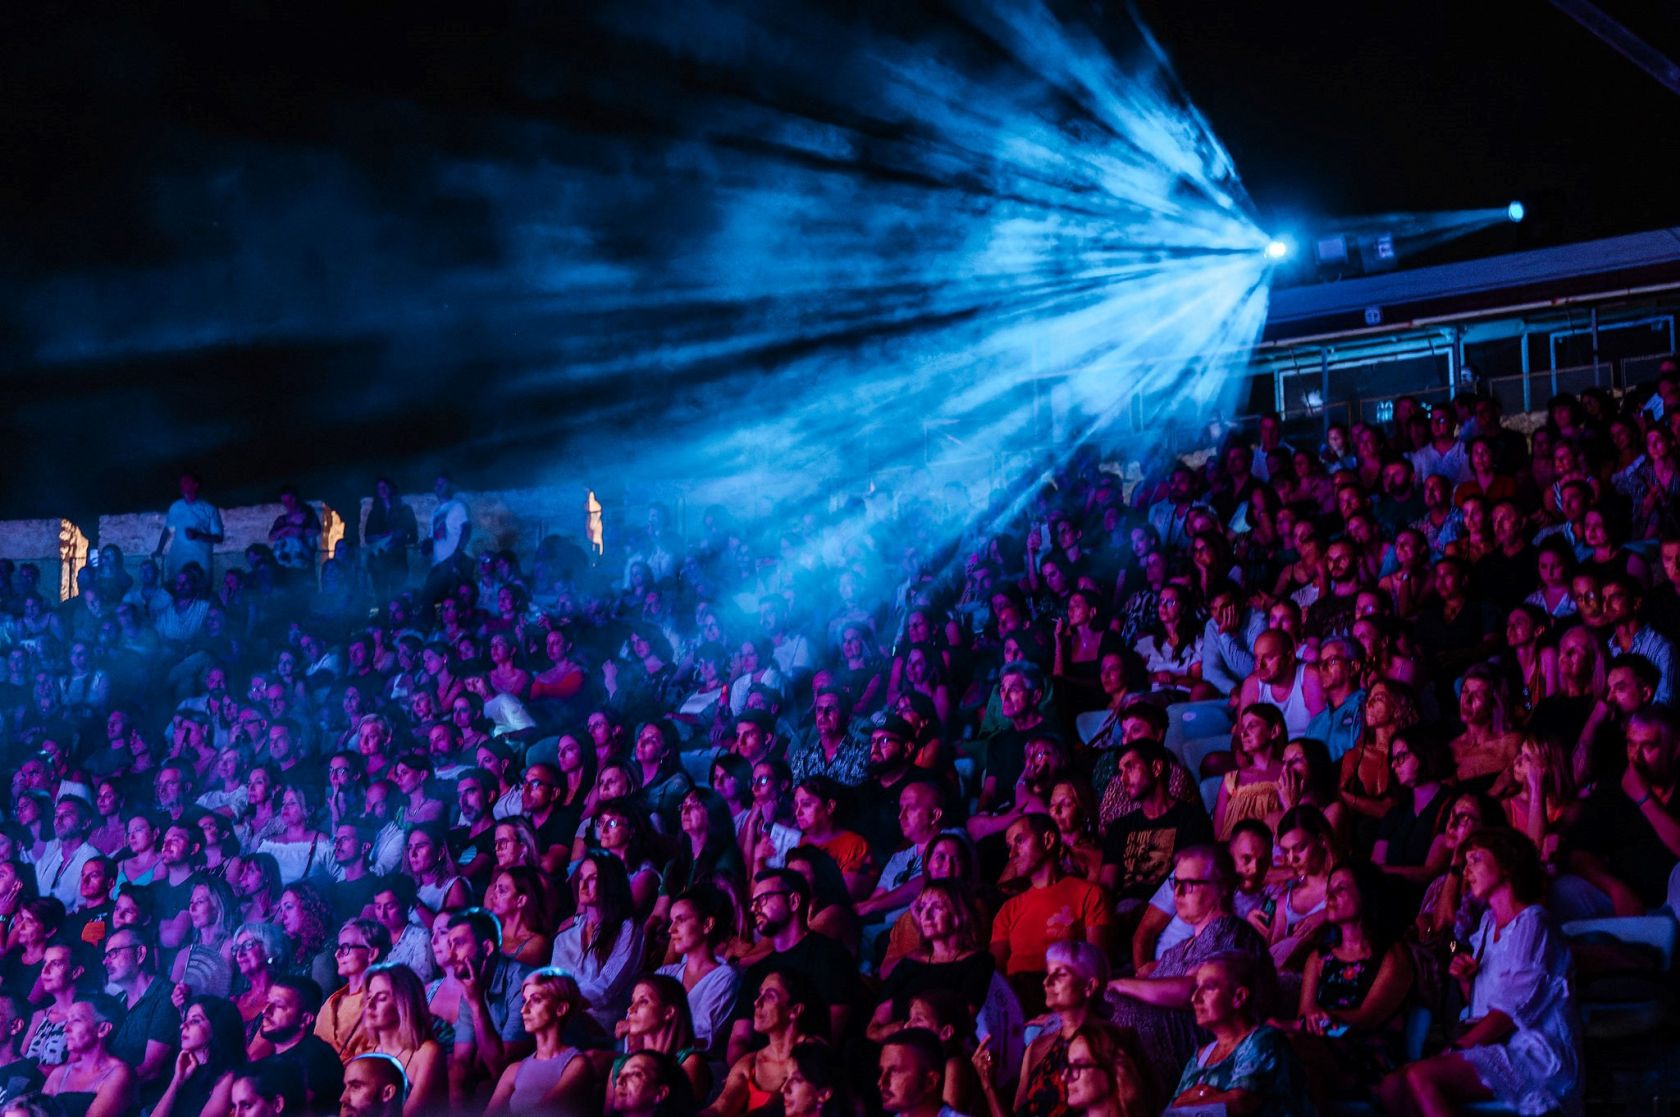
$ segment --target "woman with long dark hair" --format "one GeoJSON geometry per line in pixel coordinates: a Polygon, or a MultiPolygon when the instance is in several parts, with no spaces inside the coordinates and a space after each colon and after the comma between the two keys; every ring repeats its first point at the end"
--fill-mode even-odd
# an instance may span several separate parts
{"type": "Polygon", "coordinates": [[[219,997],[197,996],[188,1001],[180,1028],[180,1047],[169,1084],[152,1112],[153,1117],[225,1117],[231,1110],[231,1089],[234,1072],[246,1063],[246,1041],[243,1024],[238,1011],[231,1002],[219,997]]]}
{"type": "Polygon", "coordinates": [[[421,822],[410,826],[405,837],[404,868],[416,884],[416,899],[415,912],[428,928],[438,912],[466,907],[470,902],[471,891],[465,878],[457,872],[449,850],[447,829],[442,822],[421,822]]]}
{"type": "Polygon", "coordinates": [[[500,920],[502,930],[501,953],[505,957],[527,965],[537,965],[551,958],[553,932],[548,918],[546,882],[538,869],[527,866],[515,866],[494,871],[483,905],[500,920]]]}
{"type": "Polygon", "coordinates": [[[620,860],[628,876],[635,913],[644,920],[652,913],[659,893],[661,881],[657,867],[651,858],[653,835],[647,833],[648,817],[641,809],[639,799],[617,799],[603,802],[599,806],[594,820],[598,838],[597,851],[604,851],[620,860]]]}
{"type": "Polygon", "coordinates": [[[1360,1096],[1397,1065],[1401,1052],[1403,1009],[1416,979],[1410,953],[1399,935],[1400,925],[1392,887],[1366,865],[1345,864],[1331,871],[1326,896],[1326,921],[1305,964],[1295,1047],[1317,1082],[1325,1083],[1334,1097],[1360,1096]]]}
{"type": "Polygon", "coordinates": [[[686,992],[681,982],[671,977],[656,974],[643,976],[635,984],[625,1016],[615,1030],[627,1055],[642,1051],[657,1051],[675,1058],[688,1078],[696,1097],[706,1097],[710,1092],[713,1078],[703,1048],[697,1045],[686,992]]]}
{"type": "Polygon", "coordinates": [[[609,1031],[626,1008],[642,953],[643,935],[623,860],[602,850],[591,850],[571,873],[577,913],[562,926],[554,941],[551,964],[573,975],[589,1005],[589,1014],[609,1031]]]}
{"type": "Polygon", "coordinates": [[[827,1040],[829,1014],[805,975],[789,970],[774,970],[764,978],[750,1011],[753,1032],[764,1040],[763,1046],[739,1059],[731,1068],[719,1096],[705,1112],[705,1117],[739,1117],[774,1101],[793,1068],[793,1051],[800,1043],[813,1039],[827,1040]]]}
{"type": "Polygon", "coordinates": [[[708,788],[693,788],[683,798],[679,806],[677,851],[662,873],[663,891],[654,908],[655,920],[663,920],[671,908],[672,898],[700,884],[715,884],[726,879],[738,893],[743,886],[744,870],[729,805],[722,796],[708,788]]]}
{"type": "Polygon", "coordinates": [[[656,829],[663,833],[674,831],[678,805],[693,785],[679,761],[679,737],[676,727],[669,719],[661,718],[641,725],[636,732],[634,748],[635,761],[639,765],[643,800],[651,811],[656,829]]]}

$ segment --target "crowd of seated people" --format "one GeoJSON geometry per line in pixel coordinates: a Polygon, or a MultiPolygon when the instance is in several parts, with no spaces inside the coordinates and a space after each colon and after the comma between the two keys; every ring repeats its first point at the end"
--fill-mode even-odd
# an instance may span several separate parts
{"type": "Polygon", "coordinates": [[[35,567],[0,561],[0,721],[9,776],[0,849],[0,1117],[513,1114],[825,1115],[1302,1114],[1356,1100],[1410,1117],[1489,1100],[1521,1113],[1579,1112],[1585,1092],[1574,951],[1564,921],[1665,909],[1680,848],[1680,729],[1670,708],[1680,627],[1680,387],[1671,371],[1644,393],[1556,398],[1531,436],[1505,424],[1491,397],[1396,403],[1392,424],[1331,427],[1323,446],[1288,446],[1274,416],[1196,464],[1178,460],[1125,485],[1088,449],[976,507],[950,490],[750,528],[711,508],[685,539],[660,507],[603,560],[546,541],[529,560],[474,547],[465,503],[440,479],[430,561],[411,571],[415,516],[382,480],[366,536],[315,569],[316,524],[292,495],[270,541],[214,580],[205,564],[223,529],[191,478],[170,518],[177,545],[132,566],[110,546],[61,606],[44,600],[35,567]]]}

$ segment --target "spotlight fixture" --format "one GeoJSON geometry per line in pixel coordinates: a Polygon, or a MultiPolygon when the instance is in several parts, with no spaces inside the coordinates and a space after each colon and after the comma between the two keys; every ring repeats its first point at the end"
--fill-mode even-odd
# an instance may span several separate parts
{"type": "Polygon", "coordinates": [[[1273,239],[1264,246],[1264,253],[1267,258],[1273,260],[1281,260],[1290,255],[1292,249],[1288,241],[1281,239],[1273,239]]]}
{"type": "Polygon", "coordinates": [[[1513,223],[1519,223],[1523,221],[1526,214],[1525,205],[1520,201],[1512,201],[1506,208],[1506,215],[1509,221],[1513,223]]]}

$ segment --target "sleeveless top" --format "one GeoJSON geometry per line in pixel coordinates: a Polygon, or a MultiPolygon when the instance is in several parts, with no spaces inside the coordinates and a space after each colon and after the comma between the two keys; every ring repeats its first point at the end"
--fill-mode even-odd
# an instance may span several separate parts
{"type": "MultiPolygon", "coordinates": [[[[559,1081],[578,1053],[577,1049],[568,1047],[563,1053],[553,1059],[539,1060],[533,1056],[520,1060],[515,1071],[514,1087],[509,1100],[509,1112],[518,1113],[528,1110],[549,1112],[540,1108],[544,1099],[559,1081]]],[[[568,1108],[554,1112],[572,1112],[568,1108]]]]}
{"type": "Polygon", "coordinates": [[[746,1112],[750,1113],[768,1104],[772,1101],[780,1098],[780,1091],[767,1090],[760,1086],[756,1079],[756,1058],[753,1067],[746,1076],[747,1093],[746,1112]]]}
{"type": "Polygon", "coordinates": [[[1287,696],[1281,701],[1276,698],[1271,684],[1261,683],[1257,689],[1257,701],[1279,708],[1283,715],[1289,738],[1303,735],[1312,718],[1304,699],[1305,664],[1297,663],[1294,678],[1287,696]]]}
{"type": "Polygon", "coordinates": [[[1269,780],[1239,785],[1239,772],[1233,771],[1226,775],[1223,786],[1226,796],[1226,805],[1220,831],[1216,836],[1220,842],[1227,841],[1236,825],[1243,820],[1253,818],[1263,821],[1282,807],[1276,780],[1269,780]]]}
{"type": "Polygon", "coordinates": [[[1280,907],[1285,917],[1285,930],[1292,931],[1296,924],[1325,909],[1327,899],[1321,898],[1318,903],[1305,912],[1297,913],[1290,901],[1290,897],[1300,881],[1293,881],[1285,890],[1280,907]]]}
{"type": "Polygon", "coordinates": [[[54,1022],[44,1016],[41,1023],[32,1035],[22,1054],[24,1058],[35,1061],[38,1066],[50,1068],[63,1064],[67,1058],[67,1041],[64,1022],[54,1022]]]}
{"type": "Polygon", "coordinates": [[[443,901],[456,882],[464,879],[459,876],[450,876],[440,883],[419,885],[416,889],[416,895],[420,902],[435,912],[439,910],[443,901]]]}
{"type": "Polygon", "coordinates": [[[1058,1117],[1067,1112],[1067,1066],[1070,1041],[1062,1035],[1058,1026],[1055,1035],[1042,1057],[1034,1067],[1026,1085],[1023,1104],[1016,1113],[1028,1117],[1058,1117]]]}

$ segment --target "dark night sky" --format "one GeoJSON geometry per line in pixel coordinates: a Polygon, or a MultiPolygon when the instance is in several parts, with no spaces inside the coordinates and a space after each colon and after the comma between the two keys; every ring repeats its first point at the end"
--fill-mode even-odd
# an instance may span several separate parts
{"type": "MultiPolygon", "coordinates": [[[[477,320],[453,300],[463,278],[509,266],[493,214],[472,194],[436,189],[439,163],[528,161],[530,129],[562,120],[577,146],[632,167],[643,148],[694,120],[614,85],[651,61],[556,4],[385,6],[239,1],[214,5],[140,4],[92,15],[80,4],[7,5],[0,17],[0,144],[10,158],[0,186],[0,360],[9,388],[1,427],[7,479],[0,516],[73,515],[164,505],[183,462],[207,471],[211,497],[226,505],[265,498],[285,479],[342,506],[364,492],[375,470],[398,470],[411,489],[447,460],[469,486],[521,480],[495,472],[534,460],[544,421],[561,436],[582,414],[575,397],[523,414],[517,452],[499,453],[510,416],[495,385],[527,369],[505,323],[477,320]],[[116,333],[144,337],[153,319],[171,326],[116,356],[100,340],[116,333]],[[81,310],[94,298],[107,307],[100,328],[78,344],[81,310]]],[[[1680,99],[1544,3],[1258,4],[1211,0],[1139,0],[1142,13],[1176,63],[1182,82],[1234,156],[1252,198],[1269,223],[1303,215],[1476,208],[1523,198],[1531,221],[1471,237],[1453,251],[1483,254],[1680,223],[1680,193],[1661,171],[1680,126],[1680,99]]],[[[1610,6],[1648,39],[1671,51],[1680,41],[1673,7],[1648,0],[1610,6]]],[[[607,207],[598,221],[621,232],[624,260],[638,259],[639,221],[607,207]]],[[[622,387],[593,390],[590,403],[615,403],[622,387]]],[[[660,73],[652,84],[693,82],[695,75],[660,73]]]]}

